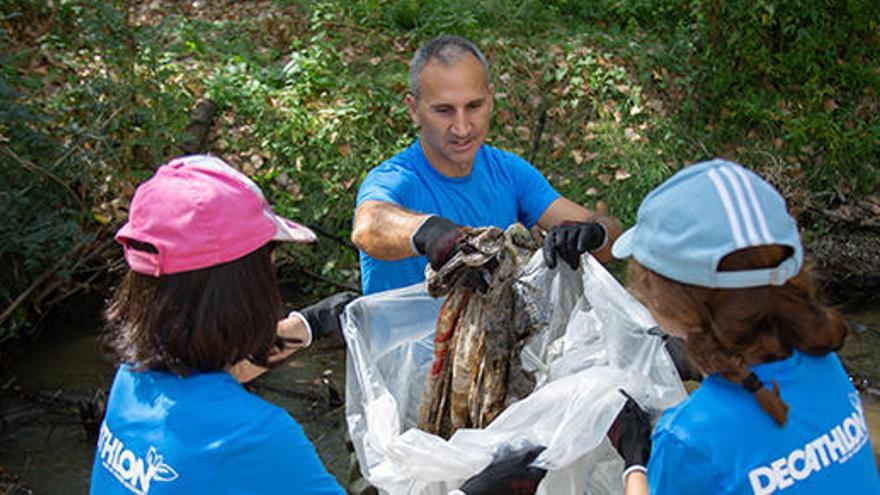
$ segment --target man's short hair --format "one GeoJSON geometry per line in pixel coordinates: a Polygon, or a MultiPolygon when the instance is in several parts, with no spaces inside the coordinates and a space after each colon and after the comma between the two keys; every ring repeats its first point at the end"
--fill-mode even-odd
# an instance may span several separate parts
{"type": "Polygon", "coordinates": [[[462,56],[470,54],[477,58],[484,70],[484,77],[487,88],[489,84],[489,65],[485,55],[470,41],[459,36],[443,35],[432,39],[422,44],[415,53],[411,61],[409,70],[410,84],[410,94],[418,101],[421,72],[430,61],[435,60],[446,67],[460,60],[462,56]]]}

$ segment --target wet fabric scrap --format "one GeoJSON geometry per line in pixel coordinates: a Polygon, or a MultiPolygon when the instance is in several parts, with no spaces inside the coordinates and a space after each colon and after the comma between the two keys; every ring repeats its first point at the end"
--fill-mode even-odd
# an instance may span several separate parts
{"type": "Polygon", "coordinates": [[[428,292],[434,297],[447,296],[436,323],[433,360],[419,407],[418,428],[448,438],[457,430],[463,428],[483,428],[502,412],[507,405],[529,394],[534,389],[535,379],[521,368],[519,355],[525,340],[548,324],[538,306],[539,296],[518,280],[531,256],[541,245],[541,233],[530,231],[520,224],[514,224],[503,232],[496,227],[465,228],[459,241],[459,250],[438,272],[427,266],[426,273],[428,292]],[[464,286],[465,278],[479,275],[487,282],[488,288],[484,294],[464,286]]]}

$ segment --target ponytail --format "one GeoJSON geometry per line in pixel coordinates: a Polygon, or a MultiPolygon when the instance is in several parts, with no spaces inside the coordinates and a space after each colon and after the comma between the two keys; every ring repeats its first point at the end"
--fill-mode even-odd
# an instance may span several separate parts
{"type": "Polygon", "coordinates": [[[741,355],[731,356],[723,356],[723,352],[719,349],[720,353],[715,353],[715,362],[721,361],[718,372],[730,381],[742,385],[747,391],[753,395],[763,410],[772,417],[778,426],[784,426],[787,420],[788,406],[781,398],[778,385],[774,380],[772,390],[765,387],[758,377],[747,365],[741,355]]]}
{"type": "Polygon", "coordinates": [[[754,395],[759,404],[775,421],[780,427],[785,425],[787,418],[788,406],[781,398],[779,392],[779,387],[775,380],[772,383],[773,387],[772,392],[762,384],[754,372],[750,372],[742,384],[744,388],[754,395]]]}

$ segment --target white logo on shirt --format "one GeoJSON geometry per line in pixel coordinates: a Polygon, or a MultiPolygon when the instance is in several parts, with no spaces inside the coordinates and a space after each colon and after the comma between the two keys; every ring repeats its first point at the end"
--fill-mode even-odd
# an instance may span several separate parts
{"type": "Polygon", "coordinates": [[[853,407],[853,413],[845,418],[826,433],[805,444],[803,448],[797,448],[766,465],[753,468],[748,475],[754,495],[769,495],[776,491],[785,489],[800,481],[807,479],[812,473],[821,471],[833,462],[841,464],[853,457],[867,444],[869,437],[868,429],[861,402],[856,392],[849,393],[849,399],[853,407]]]}
{"type": "Polygon", "coordinates": [[[163,462],[163,457],[157,453],[155,447],[150,446],[145,460],[126,448],[122,440],[115,436],[104,422],[101,428],[98,444],[102,466],[115,476],[127,489],[138,495],[147,495],[152,480],[167,482],[175,480],[179,477],[178,473],[170,466],[163,462]]]}

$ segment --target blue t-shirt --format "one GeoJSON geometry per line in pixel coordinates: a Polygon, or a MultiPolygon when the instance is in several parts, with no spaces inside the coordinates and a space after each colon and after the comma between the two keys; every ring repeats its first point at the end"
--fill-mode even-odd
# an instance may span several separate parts
{"type": "MultiPolygon", "coordinates": [[[[471,172],[467,177],[449,178],[440,173],[427,161],[418,139],[410,147],[371,170],[360,187],[357,199],[358,205],[367,200],[385,201],[422,213],[439,215],[459,224],[473,227],[496,226],[503,229],[518,221],[528,227],[534,225],[547,208],[560,195],[531,164],[513,154],[483,144],[476,154],[471,172]]],[[[428,262],[424,255],[395,261],[377,260],[361,251],[361,276],[363,293],[367,294],[407,286],[424,280],[424,270],[428,262]]]]}
{"type": "Polygon", "coordinates": [[[232,376],[225,372],[199,373],[186,377],[158,371],[133,372],[129,366],[123,365],[118,370],[110,393],[105,420],[102,424],[91,477],[91,494],[191,494],[200,493],[223,494],[345,494],[323,467],[313,447],[298,424],[283,410],[246,391],[232,376]]]}
{"type": "Polygon", "coordinates": [[[728,381],[717,374],[710,375],[687,400],[665,412],[655,428],[648,474],[651,495],[678,494],[732,494],[779,495],[844,493],[865,495],[880,493],[880,484],[861,402],[836,355],[812,356],[795,351],[790,358],[751,367],[765,385],[777,382],[784,402],[789,406],[787,423],[780,428],[742,386],[728,381]]]}

